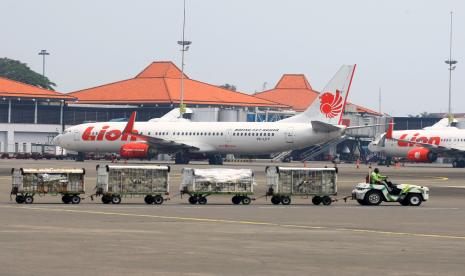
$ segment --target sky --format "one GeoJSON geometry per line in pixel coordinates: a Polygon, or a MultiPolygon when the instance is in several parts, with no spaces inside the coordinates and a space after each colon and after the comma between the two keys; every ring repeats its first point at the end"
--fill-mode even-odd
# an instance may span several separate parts
{"type": "MultiPolygon", "coordinates": [[[[379,106],[379,88],[382,95],[381,111],[391,115],[402,116],[424,112],[446,112],[448,107],[448,91],[449,71],[444,61],[449,58],[450,11],[454,11],[453,59],[459,61],[452,77],[452,111],[465,113],[465,0],[402,0],[379,1],[365,0],[337,1],[273,0],[187,0],[186,39],[193,42],[186,56],[185,72],[190,78],[218,85],[226,83],[234,84],[239,91],[251,94],[257,91],[262,91],[265,83],[267,89],[273,88],[284,73],[303,73],[317,92],[323,87],[342,64],[358,64],[348,101],[377,110],[379,106]]],[[[57,84],[56,90],[66,93],[134,77],[153,61],[172,61],[180,67],[181,53],[176,41],[181,40],[183,0],[98,0],[65,1],[61,0],[0,0],[1,17],[0,56],[22,61],[38,72],[42,72],[42,57],[37,54],[42,48],[51,53],[46,59],[46,76],[57,84]]]]}

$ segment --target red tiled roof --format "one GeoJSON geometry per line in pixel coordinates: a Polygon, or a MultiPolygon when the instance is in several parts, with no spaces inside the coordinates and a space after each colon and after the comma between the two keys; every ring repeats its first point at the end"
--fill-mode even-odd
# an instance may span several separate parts
{"type": "MultiPolygon", "coordinates": [[[[74,92],[68,94],[77,98],[80,103],[180,103],[180,83],[181,71],[171,62],[153,62],[139,74],[134,78],[74,92]]],[[[185,75],[184,86],[184,100],[186,104],[195,104],[216,105],[276,107],[284,107],[288,108],[288,106],[263,99],[257,98],[250,95],[221,88],[213,85],[190,79],[185,75]]]]}
{"type": "Polygon", "coordinates": [[[40,98],[49,99],[58,99],[73,100],[74,97],[54,91],[49,90],[41,88],[20,82],[1,77],[0,78],[0,97],[10,97],[29,98],[33,98],[42,99],[40,98]]]}
{"type": "Polygon", "coordinates": [[[296,111],[300,112],[303,111],[318,97],[319,93],[313,90],[306,78],[303,74],[284,74],[281,78],[275,88],[267,91],[257,93],[253,96],[260,98],[290,106],[296,111]]]}
{"type": "MultiPolygon", "coordinates": [[[[301,74],[284,74],[279,81],[274,89],[269,90],[257,93],[253,96],[260,98],[279,103],[290,106],[296,111],[301,112],[307,109],[313,101],[317,99],[319,92],[313,90],[305,75],[301,74]]],[[[381,114],[373,110],[357,105],[353,104],[356,108],[357,112],[371,114],[381,116],[381,114]]]]}

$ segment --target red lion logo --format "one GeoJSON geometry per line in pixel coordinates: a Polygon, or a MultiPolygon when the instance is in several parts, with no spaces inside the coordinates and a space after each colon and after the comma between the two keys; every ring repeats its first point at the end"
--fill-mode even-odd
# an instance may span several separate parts
{"type": "Polygon", "coordinates": [[[328,92],[323,93],[319,98],[320,98],[320,111],[328,118],[333,118],[335,117],[342,112],[342,108],[343,106],[341,94],[339,90],[336,90],[336,94],[334,96],[332,93],[328,92]]]}

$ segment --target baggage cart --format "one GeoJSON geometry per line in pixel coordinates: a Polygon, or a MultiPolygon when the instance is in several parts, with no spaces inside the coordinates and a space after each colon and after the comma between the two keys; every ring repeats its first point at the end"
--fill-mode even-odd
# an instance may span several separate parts
{"type": "Polygon", "coordinates": [[[47,195],[62,196],[62,202],[66,204],[79,204],[81,200],[80,195],[85,193],[85,185],[84,180],[85,170],[82,168],[22,168],[18,169],[12,169],[12,187],[11,194],[16,196],[15,200],[19,204],[25,203],[28,204],[32,204],[34,200],[34,195],[47,195]]]}
{"type": "Polygon", "coordinates": [[[207,197],[211,195],[232,195],[232,203],[237,205],[241,203],[245,205],[249,205],[252,199],[250,196],[254,194],[253,186],[255,185],[255,181],[253,171],[249,169],[234,169],[220,168],[204,169],[184,168],[182,171],[182,178],[180,188],[181,195],[188,194],[190,204],[207,204],[207,197]]]}
{"type": "Polygon", "coordinates": [[[169,196],[169,176],[170,166],[146,165],[108,165],[106,166],[97,166],[97,173],[96,196],[101,196],[102,203],[107,204],[120,204],[122,197],[144,197],[145,204],[154,204],[158,205],[163,203],[167,198],[163,196],[169,196]]]}
{"type": "Polygon", "coordinates": [[[337,174],[335,168],[309,168],[287,167],[277,167],[274,166],[266,168],[267,190],[267,196],[271,196],[271,202],[274,204],[290,205],[292,196],[312,197],[312,203],[316,205],[322,203],[325,205],[330,205],[333,201],[331,196],[337,195],[337,174]]]}

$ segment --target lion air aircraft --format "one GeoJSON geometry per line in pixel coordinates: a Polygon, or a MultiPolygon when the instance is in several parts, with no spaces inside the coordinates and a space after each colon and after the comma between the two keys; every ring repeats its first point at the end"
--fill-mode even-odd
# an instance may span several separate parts
{"type": "Polygon", "coordinates": [[[355,70],[355,65],[343,65],[326,86],[320,96],[303,113],[275,122],[192,122],[187,120],[169,121],[162,120],[143,122],[135,122],[135,111],[131,116],[128,122],[107,122],[89,123],[73,126],[54,138],[53,143],[68,150],[83,152],[119,152],[122,158],[150,158],[159,153],[176,154],[175,163],[188,164],[191,154],[203,154],[209,157],[209,164],[222,164],[221,154],[233,153],[250,154],[264,154],[287,151],[302,148],[340,138],[348,128],[341,124],[343,112],[355,70]]]}
{"type": "Polygon", "coordinates": [[[449,126],[447,117],[432,126],[417,130],[411,130],[393,131],[393,122],[390,123],[388,131],[367,146],[371,152],[383,152],[389,157],[403,157],[415,162],[434,162],[439,156],[450,157],[454,158],[453,167],[465,168],[465,129],[459,129],[453,126],[449,126]]]}

